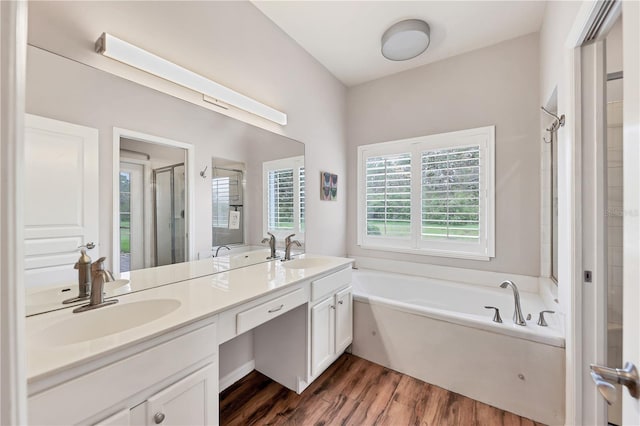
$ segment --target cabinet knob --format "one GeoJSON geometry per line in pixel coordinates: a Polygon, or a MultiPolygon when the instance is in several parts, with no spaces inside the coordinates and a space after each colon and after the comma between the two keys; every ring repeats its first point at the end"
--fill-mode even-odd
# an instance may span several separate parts
{"type": "Polygon", "coordinates": [[[163,412],[159,412],[154,415],[154,422],[157,424],[161,424],[165,419],[165,414],[161,413],[163,412]]]}
{"type": "Polygon", "coordinates": [[[345,301],[342,300],[338,301],[338,303],[342,305],[344,302],[345,301]]]}
{"type": "Polygon", "coordinates": [[[330,305],[330,309],[335,309],[335,305],[330,305]]]}

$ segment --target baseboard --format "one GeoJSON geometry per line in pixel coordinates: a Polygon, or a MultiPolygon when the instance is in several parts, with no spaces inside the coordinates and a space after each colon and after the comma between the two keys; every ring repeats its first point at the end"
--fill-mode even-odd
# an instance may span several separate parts
{"type": "Polygon", "coordinates": [[[225,376],[219,379],[219,392],[221,392],[232,385],[236,382],[244,377],[255,369],[255,362],[256,361],[252,360],[240,366],[225,376]]]}

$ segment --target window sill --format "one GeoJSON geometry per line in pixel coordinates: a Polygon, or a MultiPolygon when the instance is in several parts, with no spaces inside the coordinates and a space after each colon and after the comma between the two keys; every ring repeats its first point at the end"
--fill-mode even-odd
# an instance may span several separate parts
{"type": "Polygon", "coordinates": [[[494,256],[490,256],[473,253],[442,250],[419,249],[403,248],[386,246],[364,245],[358,245],[363,249],[399,253],[427,256],[444,257],[458,259],[482,261],[490,261],[494,256]]]}

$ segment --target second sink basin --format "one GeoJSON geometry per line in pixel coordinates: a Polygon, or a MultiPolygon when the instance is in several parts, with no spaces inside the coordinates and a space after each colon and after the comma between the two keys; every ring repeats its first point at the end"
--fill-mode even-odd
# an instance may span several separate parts
{"type": "Polygon", "coordinates": [[[304,269],[322,266],[327,264],[327,260],[320,258],[300,258],[296,259],[282,262],[282,267],[290,269],[304,269]]]}
{"type": "Polygon", "coordinates": [[[51,346],[59,346],[83,342],[96,339],[114,334],[146,324],[165,316],[179,308],[181,304],[180,300],[170,299],[153,299],[135,302],[118,304],[76,314],[69,318],[51,325],[34,337],[39,342],[51,346]]]}

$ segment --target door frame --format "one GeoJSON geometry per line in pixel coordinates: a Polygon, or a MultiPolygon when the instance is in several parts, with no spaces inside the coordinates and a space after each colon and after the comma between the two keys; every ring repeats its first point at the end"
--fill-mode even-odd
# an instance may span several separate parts
{"type": "Polygon", "coordinates": [[[119,250],[120,246],[119,239],[119,232],[115,232],[119,229],[119,189],[120,157],[119,155],[121,138],[162,145],[177,148],[185,149],[186,153],[185,164],[185,173],[187,181],[186,202],[188,210],[186,217],[187,243],[187,252],[185,258],[187,261],[195,259],[195,187],[196,183],[195,178],[195,153],[194,146],[191,144],[127,129],[114,127],[113,130],[113,164],[112,169],[113,185],[112,190],[113,194],[112,213],[113,220],[112,225],[112,262],[113,272],[119,274],[120,267],[119,250]]]}
{"type": "MultiPolygon", "coordinates": [[[[592,288],[586,293],[583,281],[583,252],[582,248],[584,232],[582,210],[583,197],[582,140],[583,123],[582,112],[582,69],[583,61],[581,49],[587,32],[603,4],[602,0],[587,0],[582,3],[564,45],[564,72],[566,89],[558,99],[559,109],[566,112],[568,125],[565,131],[560,133],[561,163],[566,170],[559,179],[560,191],[560,203],[566,205],[561,209],[560,226],[564,229],[560,238],[560,251],[564,258],[560,262],[560,280],[564,285],[559,290],[565,308],[566,349],[566,401],[565,424],[606,424],[606,407],[588,376],[589,362],[596,362],[588,358],[604,348],[606,341],[606,327],[588,327],[589,319],[602,318],[601,305],[595,296],[603,290],[592,288]]],[[[620,2],[615,6],[623,9],[623,39],[625,60],[623,70],[626,75],[638,75],[640,67],[637,49],[640,21],[640,5],[636,2],[620,2]]],[[[623,92],[625,101],[624,122],[624,139],[638,141],[639,110],[638,82],[625,79],[623,92]]],[[[625,283],[624,324],[640,324],[640,314],[633,306],[637,307],[640,300],[640,293],[636,285],[633,295],[626,293],[628,287],[625,283]]],[[[636,282],[640,267],[639,262],[625,262],[624,282],[636,282]]],[[[640,420],[640,405],[636,404],[635,411],[623,404],[623,423],[640,420]]],[[[625,216],[625,258],[628,247],[640,252],[640,237],[631,242],[628,234],[638,236],[626,228],[628,220],[625,216]]],[[[624,359],[640,359],[640,345],[636,341],[632,348],[624,343],[624,359]]],[[[640,149],[637,144],[625,144],[625,158],[640,158],[640,149]],[[634,148],[634,152],[627,152],[628,145],[634,148]]],[[[625,186],[625,212],[628,208],[627,201],[629,190],[625,186]]],[[[634,194],[637,203],[636,208],[640,205],[638,194],[634,194]]],[[[638,173],[638,169],[633,167],[633,172],[638,173]]]]}
{"type": "MultiPolygon", "coordinates": [[[[640,363],[640,339],[638,335],[640,328],[640,312],[637,308],[640,304],[640,285],[637,280],[640,273],[640,263],[637,258],[640,251],[640,187],[626,184],[630,182],[640,182],[640,171],[638,167],[624,167],[624,253],[623,289],[624,293],[623,304],[623,360],[635,362],[638,367],[640,363]]],[[[640,82],[637,77],[640,73],[640,55],[638,55],[638,40],[640,40],[640,2],[623,2],[623,55],[624,59],[623,74],[633,77],[624,79],[623,84],[624,105],[623,118],[623,126],[624,160],[636,165],[640,162],[640,82]]],[[[640,424],[640,400],[631,398],[625,389],[623,400],[623,424],[640,424]]]]}
{"type": "Polygon", "coordinates": [[[22,195],[24,167],[24,131],[27,30],[27,2],[0,2],[0,176],[0,381],[0,424],[27,424],[27,396],[25,334],[25,320],[23,255],[24,251],[23,216],[24,209],[22,195]]]}

